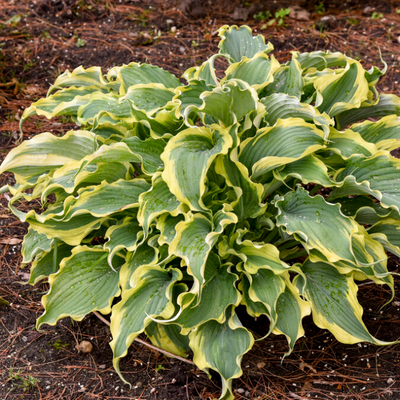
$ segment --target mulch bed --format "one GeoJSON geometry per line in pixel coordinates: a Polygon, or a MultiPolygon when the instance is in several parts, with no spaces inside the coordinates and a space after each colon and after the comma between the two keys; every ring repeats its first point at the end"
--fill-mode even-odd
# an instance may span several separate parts
{"type": "MultiPolygon", "coordinates": [[[[32,102],[45,95],[54,78],[68,68],[99,65],[106,71],[113,66],[134,61],[156,64],[179,76],[189,67],[201,63],[217,50],[218,37],[216,31],[222,24],[247,24],[261,33],[275,46],[274,56],[281,62],[288,61],[292,50],[304,51],[323,50],[340,51],[361,61],[365,67],[381,64],[379,50],[388,65],[388,72],[378,87],[385,92],[399,94],[400,66],[400,3],[395,1],[288,1],[266,2],[259,1],[123,0],[4,0],[0,6],[0,162],[18,142],[20,135],[18,127],[23,110],[32,102]],[[286,17],[282,26],[269,26],[261,19],[264,11],[273,12],[295,4],[309,11],[308,20],[301,21],[286,17]]],[[[28,278],[28,270],[21,265],[20,247],[27,227],[10,214],[7,208],[8,193],[0,195],[0,297],[9,304],[0,305],[0,399],[55,400],[123,399],[176,400],[217,398],[221,390],[219,380],[214,374],[212,380],[193,366],[170,358],[135,343],[121,365],[124,375],[132,384],[132,388],[122,382],[112,368],[109,330],[105,324],[92,314],[79,323],[64,318],[55,326],[36,331],[35,320],[43,312],[39,298],[49,288],[45,282],[34,287],[20,284],[28,278]],[[76,345],[84,339],[93,343],[93,352],[84,354],[77,352],[76,345]]],[[[293,353],[282,362],[281,358],[286,351],[286,340],[281,336],[272,336],[257,343],[243,359],[243,376],[233,383],[237,399],[335,399],[396,400],[400,398],[400,346],[380,347],[368,344],[346,345],[338,343],[330,333],[316,328],[309,317],[304,321],[306,336],[299,340],[293,353]]],[[[365,282],[359,286],[359,298],[365,310],[365,321],[372,334],[384,340],[396,340],[400,335],[400,279],[395,277],[397,295],[381,312],[380,308],[390,299],[390,289],[365,282]]],[[[45,131],[60,133],[72,128],[60,118],[50,121],[41,118],[32,118],[24,124],[23,140],[45,131]]],[[[393,256],[389,263],[389,270],[400,273],[399,260],[393,256]]],[[[255,333],[261,335],[267,323],[261,317],[254,327],[255,333]]],[[[12,173],[0,176],[0,187],[13,181],[12,173]]],[[[222,63],[217,65],[218,74],[225,68],[222,63]]]]}

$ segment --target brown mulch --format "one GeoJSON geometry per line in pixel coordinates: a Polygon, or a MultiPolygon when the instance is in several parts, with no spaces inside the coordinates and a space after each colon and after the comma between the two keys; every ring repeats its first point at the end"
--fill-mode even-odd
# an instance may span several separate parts
{"type": "MultiPolygon", "coordinates": [[[[275,46],[274,56],[281,62],[288,61],[292,50],[305,51],[322,50],[341,51],[361,61],[366,68],[375,65],[382,67],[379,51],[388,65],[388,72],[378,87],[382,90],[399,95],[400,65],[400,1],[268,1],[112,0],[0,0],[0,162],[17,143],[20,135],[18,127],[23,110],[32,102],[45,95],[50,85],[62,71],[80,66],[102,65],[104,73],[113,66],[134,61],[156,64],[179,76],[189,67],[201,63],[217,50],[218,37],[216,31],[222,24],[247,24],[261,33],[275,46]],[[279,9],[296,4],[310,11],[309,19],[304,22],[285,17],[285,26],[265,26],[267,22],[253,16],[267,10],[273,13],[279,9]]],[[[0,306],[0,399],[52,400],[143,399],[176,400],[217,398],[221,389],[218,377],[213,374],[211,379],[191,365],[167,357],[134,343],[129,354],[121,363],[121,368],[132,388],[121,382],[112,367],[109,328],[92,314],[79,323],[64,318],[55,326],[36,331],[35,320],[43,312],[40,299],[48,287],[46,282],[33,287],[19,283],[27,280],[28,270],[21,266],[20,244],[27,227],[10,214],[7,208],[8,193],[0,195],[0,297],[9,303],[0,306]],[[75,346],[84,339],[93,343],[93,352],[86,354],[78,353],[75,346]]],[[[337,342],[330,333],[316,328],[309,317],[304,322],[307,335],[298,341],[294,352],[282,362],[281,358],[286,351],[286,339],[273,335],[257,344],[243,359],[243,376],[233,383],[237,399],[265,399],[396,400],[400,398],[400,346],[378,347],[370,344],[344,345],[337,342]]],[[[395,277],[397,296],[381,312],[380,308],[390,299],[389,289],[366,283],[360,285],[359,298],[365,310],[365,321],[372,334],[384,340],[396,340],[400,335],[400,279],[395,277]]],[[[24,124],[24,140],[44,131],[59,133],[67,130],[66,122],[61,119],[50,121],[40,118],[32,118],[24,124]]],[[[268,323],[261,317],[254,327],[255,332],[262,335],[268,323]]],[[[390,261],[390,270],[400,272],[399,260],[393,257],[390,261]]],[[[0,187],[12,181],[12,173],[0,176],[0,187]]],[[[220,74],[225,66],[217,64],[220,74]]]]}

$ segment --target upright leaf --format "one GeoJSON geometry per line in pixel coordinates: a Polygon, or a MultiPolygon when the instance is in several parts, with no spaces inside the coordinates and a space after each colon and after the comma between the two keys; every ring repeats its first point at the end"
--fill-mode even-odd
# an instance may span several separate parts
{"type": "Polygon", "coordinates": [[[253,36],[251,29],[247,26],[241,26],[239,29],[236,25],[231,26],[223,25],[218,31],[221,40],[218,46],[221,54],[227,54],[231,62],[241,62],[243,57],[251,58],[258,53],[263,52],[269,52],[273,50],[273,47],[269,42],[266,46],[264,37],[261,35],[253,36]]]}
{"type": "Polygon", "coordinates": [[[207,372],[209,368],[216,371],[220,374],[222,381],[222,389],[221,400],[234,400],[231,385],[233,379],[241,376],[242,372],[240,365],[243,355],[250,350],[254,342],[253,337],[249,331],[243,327],[232,307],[227,313],[226,321],[221,324],[216,321],[210,321],[203,324],[189,335],[190,341],[190,346],[193,351],[195,364],[201,369],[207,372]]]}
{"type": "Polygon", "coordinates": [[[311,313],[311,308],[309,304],[300,297],[298,288],[291,283],[289,278],[286,276],[286,283],[284,291],[279,297],[277,301],[276,308],[277,320],[272,333],[279,334],[284,334],[288,340],[289,350],[284,356],[289,355],[292,351],[297,340],[305,333],[302,324],[302,319],[311,313]]]}
{"type": "Polygon", "coordinates": [[[206,190],[206,177],[207,171],[215,157],[219,154],[227,154],[229,148],[232,144],[232,138],[226,130],[201,127],[202,128],[190,128],[181,132],[169,141],[161,158],[164,163],[165,167],[162,177],[167,184],[170,190],[180,202],[187,204],[190,208],[197,211],[201,211],[206,209],[201,198],[206,190]]]}
{"type": "Polygon", "coordinates": [[[30,227],[28,230],[28,232],[24,238],[21,251],[23,258],[23,263],[27,263],[32,261],[36,255],[42,252],[49,252],[51,249],[53,243],[53,239],[49,239],[45,234],[40,234],[30,227]]]}
{"type": "Polygon", "coordinates": [[[34,285],[40,281],[59,271],[60,265],[62,260],[67,257],[71,257],[72,247],[66,244],[61,242],[53,243],[53,246],[49,252],[38,254],[35,259],[32,263],[30,270],[30,275],[28,283],[34,285]]]}
{"type": "Polygon", "coordinates": [[[176,216],[179,212],[183,212],[180,202],[176,198],[170,191],[167,185],[162,179],[161,174],[154,175],[152,188],[148,191],[141,194],[139,201],[140,204],[137,218],[143,229],[145,239],[147,236],[150,224],[156,217],[163,213],[167,212],[174,216],[176,216]]]}
{"type": "Polygon", "coordinates": [[[111,324],[110,328],[113,339],[110,343],[114,356],[113,360],[113,364],[121,379],[126,382],[121,373],[119,367],[120,359],[126,355],[129,347],[137,336],[152,322],[151,318],[157,317],[170,318],[174,311],[174,306],[171,301],[171,297],[174,284],[183,277],[181,273],[178,269],[165,270],[156,266],[142,266],[137,269],[134,274],[135,283],[132,288],[123,292],[121,301],[112,308],[111,324]]]}
{"type": "Polygon", "coordinates": [[[273,56],[269,57],[264,53],[258,53],[251,58],[246,57],[239,62],[230,65],[226,72],[226,80],[237,79],[245,81],[258,92],[262,90],[265,86],[273,81],[273,73],[280,65],[278,61],[273,56]]]}
{"type": "Polygon", "coordinates": [[[225,313],[227,308],[231,305],[238,306],[241,297],[235,285],[239,277],[231,271],[232,267],[226,264],[221,266],[220,259],[215,253],[211,252],[208,258],[205,266],[204,279],[205,282],[201,292],[201,301],[198,301],[199,296],[191,292],[182,294],[178,300],[182,311],[179,316],[175,321],[183,328],[183,333],[189,333],[194,327],[198,326],[207,321],[214,320],[221,323],[225,321],[225,313]]]}
{"type": "Polygon", "coordinates": [[[315,105],[321,113],[325,112],[332,117],[337,115],[347,110],[355,108],[359,108],[362,103],[367,100],[369,88],[368,83],[365,77],[364,70],[359,62],[348,58],[346,68],[341,72],[327,76],[322,76],[314,82],[314,86],[317,92],[317,96],[315,105]]]}
{"type": "Polygon", "coordinates": [[[176,228],[176,235],[169,247],[169,253],[180,257],[185,260],[188,273],[194,277],[195,281],[192,292],[200,295],[201,289],[204,283],[205,275],[205,267],[208,256],[213,246],[224,229],[228,225],[237,222],[236,216],[231,212],[222,210],[216,214],[213,222],[200,213],[193,214],[191,218],[186,221],[179,222],[176,228]]]}
{"type": "Polygon", "coordinates": [[[135,218],[128,216],[123,219],[120,224],[116,225],[112,225],[105,233],[105,238],[109,240],[104,244],[104,248],[108,250],[109,254],[107,258],[110,266],[113,266],[113,261],[114,255],[118,253],[120,250],[125,249],[128,251],[134,251],[137,243],[141,236],[142,230],[135,218]]]}
{"type": "Polygon", "coordinates": [[[283,90],[283,92],[290,96],[294,96],[300,99],[303,92],[303,86],[304,84],[302,74],[302,69],[300,64],[297,59],[297,55],[294,53],[290,62],[288,72],[283,90]]]}
{"type": "Polygon", "coordinates": [[[236,194],[237,198],[232,204],[235,212],[240,220],[249,217],[256,217],[262,213],[265,208],[262,202],[263,189],[262,185],[252,182],[249,178],[249,173],[243,164],[237,161],[233,161],[229,155],[217,157],[215,167],[216,172],[225,178],[227,185],[233,188],[236,194]]]}

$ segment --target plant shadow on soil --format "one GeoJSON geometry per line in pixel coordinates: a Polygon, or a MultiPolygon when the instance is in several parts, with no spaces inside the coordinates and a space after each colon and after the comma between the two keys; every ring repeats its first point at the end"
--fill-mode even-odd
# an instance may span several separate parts
{"type": "MultiPolygon", "coordinates": [[[[190,66],[197,65],[217,51],[216,29],[223,24],[247,24],[265,35],[275,46],[275,55],[280,62],[287,61],[292,50],[306,51],[321,50],[341,51],[362,61],[364,66],[380,65],[379,48],[390,69],[380,84],[381,90],[398,94],[400,51],[399,37],[400,15],[395,12],[400,6],[394,1],[349,1],[345,4],[338,1],[284,1],[268,4],[261,1],[155,1],[109,0],[102,2],[94,0],[21,0],[5,4],[0,14],[0,78],[0,113],[2,121],[0,140],[1,160],[19,139],[18,125],[23,109],[46,93],[49,85],[66,68],[72,69],[82,64],[86,67],[98,65],[108,68],[133,61],[156,64],[179,76],[190,66]],[[300,21],[285,17],[284,25],[263,27],[265,22],[253,16],[268,10],[273,12],[295,4],[309,10],[308,20],[300,21]]],[[[0,197],[0,237],[6,239],[0,242],[0,297],[10,304],[0,305],[0,399],[65,399],[69,400],[104,399],[209,399],[218,397],[221,389],[219,379],[213,374],[213,381],[193,366],[164,356],[135,343],[121,365],[124,376],[132,385],[132,389],[123,383],[112,368],[109,328],[92,314],[79,323],[64,318],[54,327],[45,327],[42,332],[35,331],[35,321],[42,311],[40,297],[49,288],[45,282],[32,288],[17,282],[27,280],[28,270],[21,268],[20,243],[27,228],[7,211],[7,194],[0,197]],[[84,340],[93,343],[93,352],[85,354],[77,352],[75,345],[84,340]]],[[[318,330],[308,316],[304,321],[306,336],[299,340],[293,353],[282,361],[282,357],[287,350],[286,338],[273,335],[255,345],[242,361],[243,375],[233,383],[237,399],[339,399],[394,400],[400,398],[400,346],[380,347],[367,344],[347,345],[338,343],[329,332],[318,330]]],[[[359,299],[365,310],[364,319],[371,333],[383,340],[396,340],[400,334],[400,279],[395,276],[396,296],[380,313],[380,309],[390,298],[390,290],[363,282],[359,288],[359,299]]],[[[58,134],[74,127],[62,120],[48,121],[33,118],[25,124],[24,140],[44,130],[58,134]]],[[[262,318],[255,322],[243,316],[243,322],[260,338],[268,329],[268,323],[262,318]]],[[[392,257],[389,262],[391,271],[400,271],[398,258],[392,257]]],[[[12,182],[12,174],[3,174],[0,179],[0,186],[12,182]]],[[[225,68],[222,63],[216,65],[219,73],[225,68]]]]}

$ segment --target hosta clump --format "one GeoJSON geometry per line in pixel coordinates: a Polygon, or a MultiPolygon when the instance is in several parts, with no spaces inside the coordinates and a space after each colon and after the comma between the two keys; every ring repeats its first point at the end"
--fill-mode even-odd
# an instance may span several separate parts
{"type": "Polygon", "coordinates": [[[9,152],[0,170],[14,172],[17,184],[11,188],[10,210],[31,226],[23,244],[23,263],[32,262],[30,284],[48,278],[51,290],[42,298],[45,311],[37,323],[53,325],[65,315],[77,320],[96,310],[110,315],[114,366],[120,375],[119,363],[136,337],[144,331],[154,344],[182,356],[192,351],[195,364],[203,370],[213,369],[221,375],[223,386],[222,399],[233,399],[231,380],[241,375],[241,357],[251,349],[255,339],[236,314],[241,304],[252,318],[265,314],[270,321],[269,333],[286,335],[289,353],[303,333],[302,318],[311,313],[317,326],[329,330],[342,342],[386,344],[372,336],[364,325],[355,280],[370,280],[393,289],[393,279],[388,271],[386,250],[400,256],[400,161],[390,155],[400,140],[400,100],[396,95],[379,94],[375,86],[385,71],[375,67],[366,71],[359,62],[338,52],[292,53],[292,60],[282,65],[270,54],[273,49],[260,35],[253,37],[248,27],[221,27],[219,54],[184,73],[185,86],[173,75],[158,67],[134,63],[113,68],[104,77],[99,67],[76,69],[58,76],[47,97],[25,109],[21,123],[33,114],[49,117],[68,115],[82,128],[58,137],[44,132],[9,152]],[[43,212],[18,210],[19,201],[41,198],[43,212]],[[213,65],[217,57],[225,58],[230,64],[223,77],[217,76],[213,65]]]}

